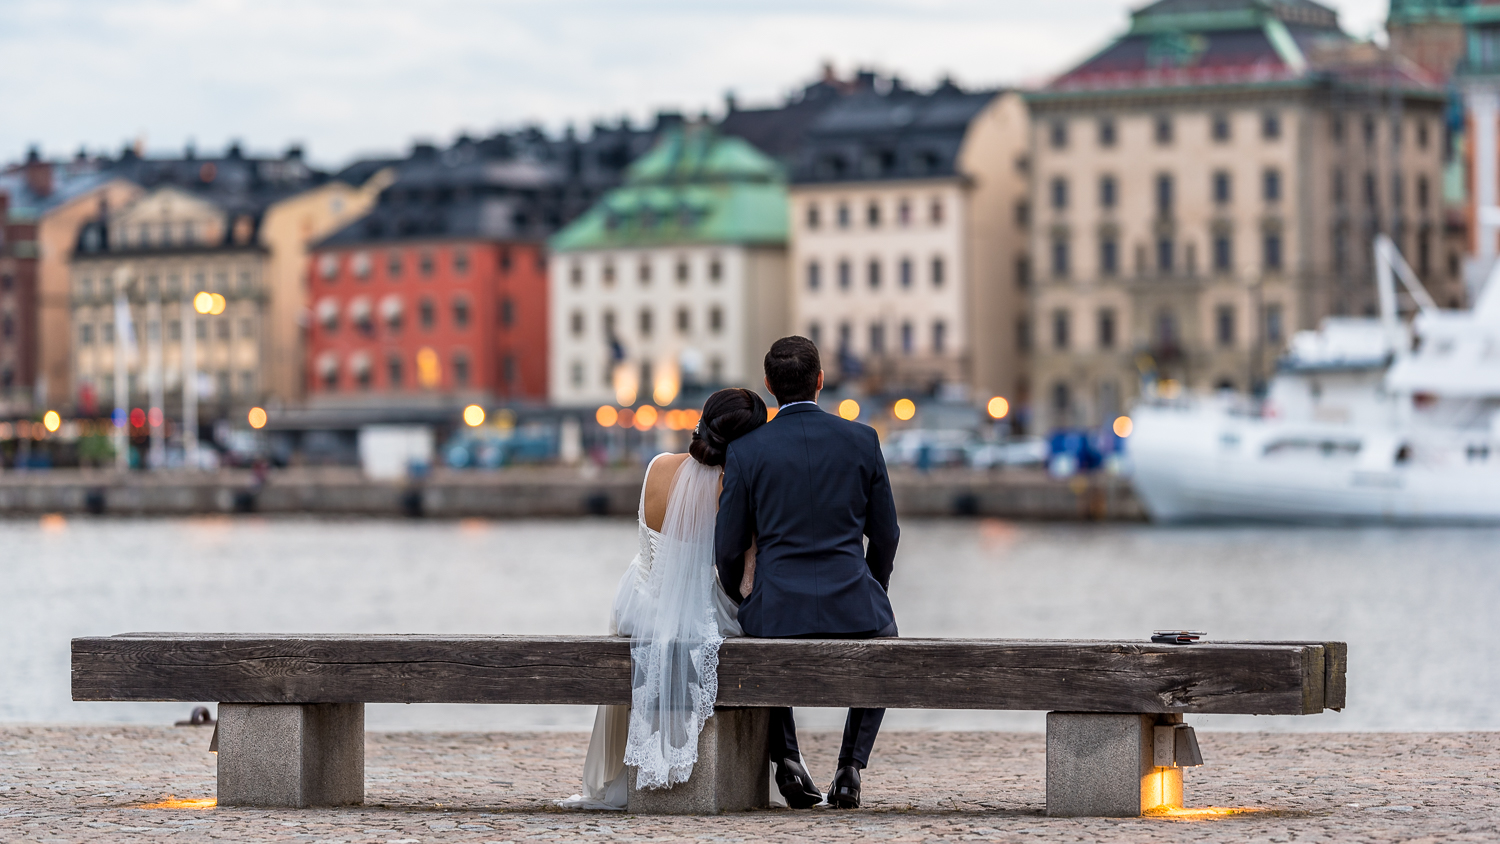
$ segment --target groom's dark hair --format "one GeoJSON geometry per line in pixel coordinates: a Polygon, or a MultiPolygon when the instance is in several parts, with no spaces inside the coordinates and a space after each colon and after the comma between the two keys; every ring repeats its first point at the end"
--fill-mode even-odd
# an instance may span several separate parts
{"type": "Polygon", "coordinates": [[[818,376],[822,368],[817,346],[810,340],[804,337],[794,335],[779,339],[771,347],[764,359],[764,370],[768,386],[780,405],[801,401],[811,401],[816,397],[818,376]]]}

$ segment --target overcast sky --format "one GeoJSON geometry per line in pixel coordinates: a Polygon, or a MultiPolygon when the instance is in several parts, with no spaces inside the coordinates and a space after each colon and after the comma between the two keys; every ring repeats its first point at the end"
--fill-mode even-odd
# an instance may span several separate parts
{"type": "MultiPolygon", "coordinates": [[[[415,137],[443,142],[466,130],[476,134],[536,121],[556,130],[571,121],[583,128],[595,119],[647,118],[660,108],[719,111],[729,89],[746,105],[772,104],[831,61],[841,73],[869,65],[923,87],[950,73],[963,85],[1038,83],[1093,51],[1124,29],[1133,0],[0,0],[0,162],[17,160],[29,144],[40,144],[49,156],[71,155],[81,146],[115,152],[127,141],[143,137],[149,152],[176,152],[190,139],[206,154],[236,138],[256,152],[277,152],[298,141],[316,163],[335,166],[361,154],[403,151],[415,137]]],[[[1388,0],[1344,0],[1335,4],[1346,29],[1360,37],[1378,33],[1388,0]]]]}

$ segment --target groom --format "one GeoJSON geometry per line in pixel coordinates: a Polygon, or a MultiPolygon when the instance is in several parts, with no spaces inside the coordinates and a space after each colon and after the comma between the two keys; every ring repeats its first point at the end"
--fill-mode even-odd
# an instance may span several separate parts
{"type": "MultiPolygon", "coordinates": [[[[891,489],[877,435],[872,428],[823,412],[815,402],[824,382],[818,350],[809,339],[793,335],[777,341],[764,358],[765,384],[781,406],[774,420],[729,444],[716,527],[716,561],[721,582],[736,599],[744,572],[746,551],[756,544],[752,590],[740,606],[737,616],[747,636],[770,638],[868,638],[897,636],[897,628],[887,592],[899,535],[891,489]]],[[[860,801],[860,771],[866,767],[885,709],[850,709],[828,802],[839,808],[858,808],[860,801]]],[[[777,786],[793,808],[808,808],[822,799],[800,759],[791,708],[772,709],[771,758],[777,765],[777,786]]]]}

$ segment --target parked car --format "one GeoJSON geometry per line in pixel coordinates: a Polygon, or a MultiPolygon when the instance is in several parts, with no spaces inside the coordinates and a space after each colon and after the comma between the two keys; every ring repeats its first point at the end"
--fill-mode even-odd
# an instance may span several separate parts
{"type": "Polygon", "coordinates": [[[1045,465],[1049,456],[1048,442],[1039,437],[1016,437],[1001,442],[974,444],[968,451],[968,462],[971,467],[978,469],[1037,466],[1045,465]]]}

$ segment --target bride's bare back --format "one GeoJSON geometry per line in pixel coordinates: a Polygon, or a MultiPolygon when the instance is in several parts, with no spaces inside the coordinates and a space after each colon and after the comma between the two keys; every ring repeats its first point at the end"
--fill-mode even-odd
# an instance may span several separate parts
{"type": "MultiPolygon", "coordinates": [[[[662,530],[674,479],[679,469],[691,457],[688,453],[664,455],[655,460],[648,471],[644,491],[644,510],[646,527],[658,533],[662,530]]],[[[740,591],[742,597],[747,597],[753,585],[756,550],[752,542],[752,547],[746,555],[746,570],[740,591]]],[[[722,489],[722,478],[719,485],[722,489]]]]}

